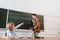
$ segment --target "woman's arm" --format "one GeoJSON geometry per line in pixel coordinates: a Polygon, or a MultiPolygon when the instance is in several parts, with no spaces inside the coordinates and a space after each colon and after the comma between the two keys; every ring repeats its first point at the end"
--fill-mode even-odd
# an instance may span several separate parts
{"type": "Polygon", "coordinates": [[[25,23],[20,23],[22,24],[18,24],[18,25],[14,27],[15,29],[23,25],[25,23]]]}

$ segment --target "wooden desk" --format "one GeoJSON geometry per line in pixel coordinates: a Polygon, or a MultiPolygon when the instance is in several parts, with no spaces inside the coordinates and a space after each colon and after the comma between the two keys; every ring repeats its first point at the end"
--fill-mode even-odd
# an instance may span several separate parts
{"type": "Polygon", "coordinates": [[[5,37],[6,38],[1,38],[0,36],[0,40],[60,40],[60,37],[47,37],[35,38],[17,38],[13,39],[5,37]]]}

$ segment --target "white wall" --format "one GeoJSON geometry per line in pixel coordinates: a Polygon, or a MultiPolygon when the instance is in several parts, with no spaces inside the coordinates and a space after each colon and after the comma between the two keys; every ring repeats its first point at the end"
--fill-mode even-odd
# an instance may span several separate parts
{"type": "Polygon", "coordinates": [[[59,12],[60,14],[60,0],[0,0],[0,8],[4,8],[16,10],[21,11],[27,12],[34,13],[41,15],[45,16],[44,17],[44,27],[45,31],[44,29],[44,34],[58,34],[59,31],[60,33],[60,20],[59,16],[60,18],[59,12]]]}

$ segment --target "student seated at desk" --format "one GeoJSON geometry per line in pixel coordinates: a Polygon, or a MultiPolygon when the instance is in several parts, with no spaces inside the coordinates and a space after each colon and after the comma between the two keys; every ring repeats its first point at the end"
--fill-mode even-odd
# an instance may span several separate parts
{"type": "Polygon", "coordinates": [[[19,25],[15,26],[14,22],[10,21],[9,23],[8,21],[7,28],[7,37],[16,37],[15,29],[16,29],[24,24],[25,23],[17,24],[19,25]]]}

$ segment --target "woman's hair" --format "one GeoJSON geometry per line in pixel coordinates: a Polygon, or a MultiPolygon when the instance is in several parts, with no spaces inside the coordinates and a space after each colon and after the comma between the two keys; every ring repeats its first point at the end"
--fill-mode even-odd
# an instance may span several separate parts
{"type": "Polygon", "coordinates": [[[14,22],[10,21],[9,21],[7,25],[7,29],[12,30],[14,26],[14,22]]]}

